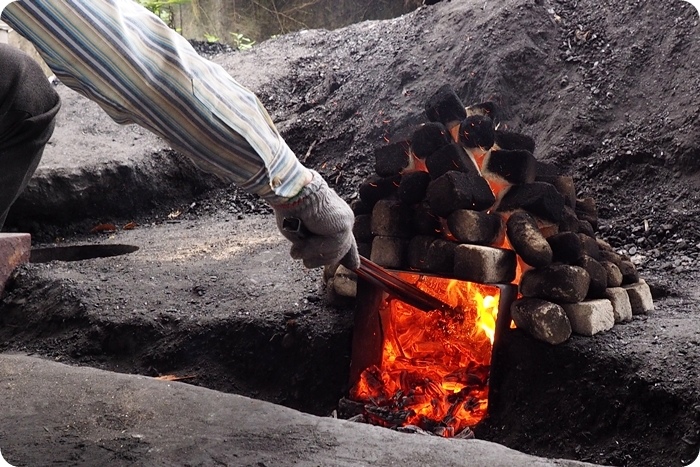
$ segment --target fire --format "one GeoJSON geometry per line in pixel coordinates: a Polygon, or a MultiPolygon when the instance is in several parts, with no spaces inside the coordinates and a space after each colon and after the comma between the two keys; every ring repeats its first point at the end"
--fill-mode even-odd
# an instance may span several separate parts
{"type": "MultiPolygon", "coordinates": [[[[426,313],[386,295],[379,308],[382,339],[382,354],[379,362],[364,369],[350,392],[351,399],[364,403],[364,416],[372,423],[389,427],[413,425],[446,437],[455,436],[467,428],[473,427],[484,418],[487,412],[490,368],[501,291],[498,287],[408,272],[397,272],[398,276],[441,299],[459,311],[452,314],[438,312],[426,313]]],[[[512,184],[483,168],[492,148],[464,148],[480,174],[484,177],[496,199],[494,210],[512,184]]],[[[409,150],[409,163],[402,173],[417,171],[429,172],[425,163],[409,150]]],[[[522,273],[530,268],[518,255],[515,283],[519,283],[522,273]]],[[[450,232],[445,219],[440,219],[442,228],[438,231],[446,240],[457,241],[450,232]]],[[[504,231],[502,236],[491,247],[513,249],[504,231]]],[[[459,143],[459,125],[448,128],[453,141],[459,143]]],[[[505,224],[509,213],[500,213],[505,224]]]]}
{"type": "Polygon", "coordinates": [[[379,310],[384,339],[381,363],[366,369],[351,392],[352,400],[365,402],[366,415],[372,422],[385,426],[414,425],[447,436],[453,436],[466,428],[475,426],[486,414],[488,394],[488,379],[500,291],[496,287],[431,276],[399,272],[400,277],[441,298],[460,312],[448,315],[440,312],[425,313],[389,296],[382,304],[379,310]]]}
{"type": "Polygon", "coordinates": [[[411,153],[410,154],[410,155],[413,167],[416,171],[428,172],[427,166],[424,160],[422,160],[415,156],[415,154],[411,153]]]}
{"type": "MultiPolygon", "coordinates": [[[[512,283],[518,284],[520,283],[522,276],[527,270],[532,269],[532,267],[523,261],[519,255],[517,256],[516,273],[515,278],[512,283]]],[[[504,235],[500,242],[494,245],[492,245],[496,248],[515,250],[514,249],[507,236],[504,235]]],[[[504,223],[508,220],[509,214],[507,213],[501,213],[504,223]]]]}

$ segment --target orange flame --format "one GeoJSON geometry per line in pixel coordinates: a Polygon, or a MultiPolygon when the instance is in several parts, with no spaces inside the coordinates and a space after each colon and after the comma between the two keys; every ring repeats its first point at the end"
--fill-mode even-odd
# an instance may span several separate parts
{"type": "Polygon", "coordinates": [[[411,157],[413,162],[414,170],[418,171],[427,172],[428,172],[427,166],[424,160],[422,160],[417,157],[412,153],[411,152],[411,157]]]}
{"type": "MultiPolygon", "coordinates": [[[[520,284],[522,276],[527,270],[532,269],[532,267],[523,261],[520,255],[515,256],[517,260],[516,267],[516,274],[513,283],[520,284]]],[[[497,244],[491,245],[495,248],[500,248],[504,249],[515,250],[514,249],[507,236],[505,234],[497,244]]],[[[505,223],[509,217],[509,213],[500,213],[505,223]]]]}
{"type": "Polygon", "coordinates": [[[384,337],[383,354],[379,365],[366,369],[351,392],[351,398],[366,403],[366,414],[372,422],[385,426],[415,425],[448,436],[453,436],[465,428],[474,426],[484,417],[487,408],[489,371],[500,293],[497,287],[431,276],[399,272],[400,277],[439,297],[460,311],[452,315],[437,312],[425,313],[395,299],[386,299],[379,310],[384,337]]]}

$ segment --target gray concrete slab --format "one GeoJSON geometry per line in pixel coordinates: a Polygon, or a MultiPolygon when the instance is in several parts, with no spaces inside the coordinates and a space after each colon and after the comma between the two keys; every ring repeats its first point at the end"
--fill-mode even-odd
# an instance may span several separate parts
{"type": "Polygon", "coordinates": [[[4,405],[0,413],[0,448],[5,458],[13,465],[120,465],[345,466],[448,466],[467,465],[475,467],[538,466],[579,466],[592,465],[568,460],[549,460],[526,455],[497,444],[478,440],[460,440],[404,434],[377,427],[329,418],[321,418],[269,403],[179,383],[76,367],[22,355],[0,355],[0,398],[4,405]]]}

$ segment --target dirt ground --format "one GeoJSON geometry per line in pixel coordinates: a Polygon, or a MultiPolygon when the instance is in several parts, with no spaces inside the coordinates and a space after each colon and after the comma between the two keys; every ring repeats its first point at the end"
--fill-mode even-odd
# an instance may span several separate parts
{"type": "MultiPolygon", "coordinates": [[[[480,3],[444,1],[394,20],[363,23],[335,31],[304,31],[265,42],[246,53],[226,53],[214,59],[260,96],[292,148],[307,165],[320,171],[349,202],[357,196],[357,187],[373,171],[372,149],[388,139],[402,138],[424,119],[422,103],[442,84],[451,84],[467,104],[491,99],[498,104],[501,124],[535,137],[537,159],[556,163],[575,177],[579,195],[596,197],[601,219],[599,235],[631,255],[654,292],[656,312],[593,338],[576,338],[559,347],[545,346],[515,331],[505,340],[500,396],[477,436],[529,453],[621,466],[681,466],[696,458],[700,444],[700,224],[700,48],[697,10],[681,0],[657,2],[532,1],[499,0],[480,3]]],[[[142,248],[128,256],[71,263],[34,264],[21,268],[0,303],[0,350],[28,352],[75,364],[146,375],[178,374],[193,384],[255,397],[318,414],[329,414],[346,391],[353,309],[327,306],[318,271],[307,271],[290,261],[265,205],[198,172],[183,158],[137,129],[114,126],[91,104],[58,87],[66,103],[58,129],[35,180],[11,214],[7,228],[32,231],[38,243],[128,243],[142,248]],[[89,234],[90,228],[107,220],[121,227],[136,220],[138,229],[110,234],[89,234]]]]}

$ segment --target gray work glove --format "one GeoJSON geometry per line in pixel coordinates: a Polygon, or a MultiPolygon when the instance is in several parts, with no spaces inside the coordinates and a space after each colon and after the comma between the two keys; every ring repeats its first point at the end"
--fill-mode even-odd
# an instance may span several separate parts
{"type": "Polygon", "coordinates": [[[335,191],[331,189],[321,175],[312,170],[313,180],[301,190],[299,195],[287,204],[272,205],[276,216],[277,225],[283,235],[293,243],[290,252],[293,259],[302,259],[306,268],[314,268],[341,262],[340,263],[352,270],[357,269],[361,263],[352,230],[354,223],[354,213],[347,203],[341,199],[335,191]],[[285,219],[298,219],[304,227],[298,232],[291,232],[286,229],[287,225],[283,225],[285,219]]]}

